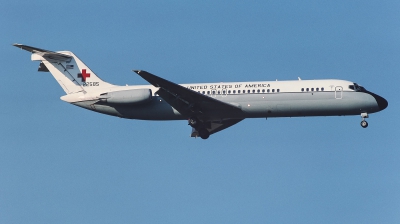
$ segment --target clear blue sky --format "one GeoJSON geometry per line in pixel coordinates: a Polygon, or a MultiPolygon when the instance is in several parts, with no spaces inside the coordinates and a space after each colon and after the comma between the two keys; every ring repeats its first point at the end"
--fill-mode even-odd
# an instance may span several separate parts
{"type": "Polygon", "coordinates": [[[400,223],[400,138],[399,134],[400,32],[400,1],[246,1],[239,3],[224,1],[116,1],[109,2],[89,1],[39,1],[1,1],[0,13],[1,84],[0,137],[0,223],[400,223]],[[370,115],[368,129],[360,128],[360,116],[303,118],[248,119],[205,140],[189,138],[190,128],[185,121],[151,121],[127,120],[99,114],[70,105],[58,99],[65,94],[50,74],[36,72],[38,63],[30,61],[30,53],[12,47],[14,42],[51,50],[71,50],[103,79],[115,84],[147,84],[130,69],[142,69],[178,83],[278,80],[330,78],[352,80],[389,100],[389,107],[382,112],[370,115]]]}

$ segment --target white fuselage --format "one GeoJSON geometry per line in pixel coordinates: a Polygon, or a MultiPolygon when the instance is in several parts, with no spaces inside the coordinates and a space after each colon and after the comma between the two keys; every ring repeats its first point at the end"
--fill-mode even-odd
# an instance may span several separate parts
{"type": "MultiPolygon", "coordinates": [[[[241,119],[245,118],[268,117],[324,116],[347,115],[358,115],[362,113],[373,113],[382,110],[376,98],[376,95],[367,91],[359,91],[349,87],[355,83],[342,80],[297,80],[295,81],[275,81],[214,83],[180,84],[183,86],[194,91],[241,108],[241,112],[220,111],[220,116],[216,115],[213,120],[232,118],[241,119]]],[[[80,93],[66,95],[60,98],[70,103],[98,112],[130,119],[157,120],[170,120],[189,119],[183,116],[156,94],[158,88],[151,85],[144,85],[142,86],[114,86],[110,88],[100,89],[86,94],[80,93]],[[112,104],[101,102],[99,99],[100,95],[107,92],[126,90],[131,90],[133,89],[151,89],[153,96],[151,101],[141,104],[136,105],[124,104],[112,104]]]]}

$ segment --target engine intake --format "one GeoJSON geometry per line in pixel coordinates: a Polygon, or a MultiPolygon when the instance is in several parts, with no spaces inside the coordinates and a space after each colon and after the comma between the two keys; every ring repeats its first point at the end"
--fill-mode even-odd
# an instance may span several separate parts
{"type": "Polygon", "coordinates": [[[140,104],[149,102],[152,98],[152,93],[151,89],[134,89],[132,90],[126,90],[111,92],[101,94],[99,98],[100,98],[101,101],[114,104],[140,104]]]}

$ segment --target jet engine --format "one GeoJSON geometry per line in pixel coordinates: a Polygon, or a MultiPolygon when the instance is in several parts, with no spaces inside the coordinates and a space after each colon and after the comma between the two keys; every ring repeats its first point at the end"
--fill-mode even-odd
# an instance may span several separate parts
{"type": "Polygon", "coordinates": [[[152,93],[151,89],[133,89],[131,90],[126,90],[111,92],[101,94],[99,98],[101,101],[113,104],[140,104],[145,103],[151,101],[152,97],[152,93]]]}

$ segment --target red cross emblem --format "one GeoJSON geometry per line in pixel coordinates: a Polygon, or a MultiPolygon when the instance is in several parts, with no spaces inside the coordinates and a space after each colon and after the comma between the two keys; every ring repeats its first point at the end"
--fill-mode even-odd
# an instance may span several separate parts
{"type": "Polygon", "coordinates": [[[86,69],[82,69],[82,73],[78,73],[78,78],[81,78],[82,80],[82,82],[86,82],[86,78],[90,77],[90,73],[86,73],[86,69]]]}

